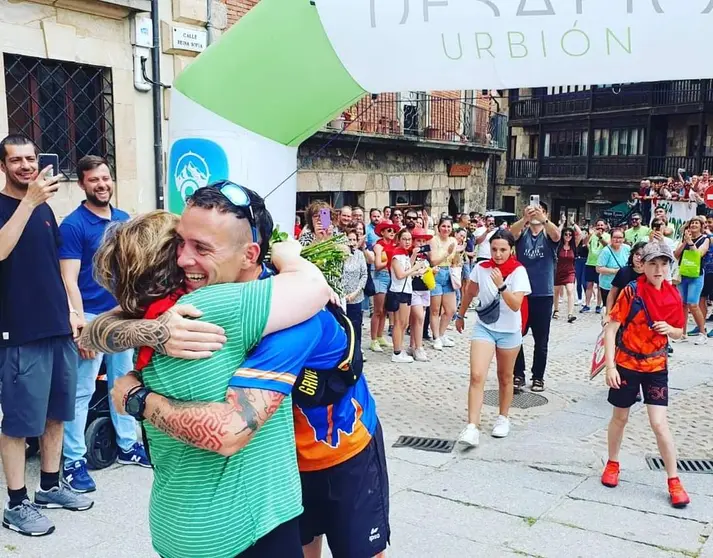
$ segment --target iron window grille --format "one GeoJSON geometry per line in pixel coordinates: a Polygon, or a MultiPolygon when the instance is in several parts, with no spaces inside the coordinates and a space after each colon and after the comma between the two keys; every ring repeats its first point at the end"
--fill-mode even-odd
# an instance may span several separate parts
{"type": "Polygon", "coordinates": [[[43,153],[56,153],[59,157],[60,169],[67,177],[74,176],[77,160],[86,155],[99,155],[107,159],[113,171],[115,167],[115,150],[112,77],[110,69],[94,66],[4,53],[5,80],[8,115],[9,132],[23,134],[31,138],[43,153]]]}

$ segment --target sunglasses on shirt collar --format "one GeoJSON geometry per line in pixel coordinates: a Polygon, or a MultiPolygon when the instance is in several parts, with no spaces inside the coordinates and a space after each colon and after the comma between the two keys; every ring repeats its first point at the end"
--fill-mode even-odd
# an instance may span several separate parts
{"type": "Polygon", "coordinates": [[[241,209],[245,214],[247,219],[250,223],[253,241],[254,243],[258,243],[258,238],[255,218],[252,207],[250,197],[246,189],[239,185],[227,180],[219,182],[214,185],[221,193],[225,197],[235,206],[241,209]]]}

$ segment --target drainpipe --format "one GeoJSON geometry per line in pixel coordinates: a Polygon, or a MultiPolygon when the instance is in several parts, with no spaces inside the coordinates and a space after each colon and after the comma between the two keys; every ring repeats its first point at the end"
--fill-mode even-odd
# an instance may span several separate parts
{"type": "Polygon", "coordinates": [[[155,186],[156,206],[159,210],[164,208],[164,168],[163,153],[162,130],[162,89],[160,73],[160,41],[159,0],[151,0],[151,9],[153,40],[151,67],[152,66],[153,125],[154,139],[155,179],[155,186]]]}
{"type": "Polygon", "coordinates": [[[206,16],[207,21],[205,26],[207,34],[206,46],[210,46],[213,43],[214,37],[213,31],[214,27],[212,23],[212,0],[206,0],[207,6],[207,18],[206,16]]]}

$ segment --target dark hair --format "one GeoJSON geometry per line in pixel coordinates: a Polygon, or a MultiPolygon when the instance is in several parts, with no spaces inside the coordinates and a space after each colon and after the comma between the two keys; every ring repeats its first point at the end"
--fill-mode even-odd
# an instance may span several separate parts
{"type": "Polygon", "coordinates": [[[371,217],[373,213],[373,212],[377,211],[381,213],[381,210],[379,208],[373,207],[369,210],[369,217],[371,217]]]}
{"type": "MultiPolygon", "coordinates": [[[[206,209],[215,209],[222,213],[233,213],[237,218],[250,220],[250,210],[234,205],[220,190],[228,182],[222,181],[196,190],[193,194],[186,199],[186,205],[206,209]]],[[[274,225],[272,217],[265,205],[264,199],[254,191],[241,186],[248,195],[251,210],[256,223],[250,223],[256,228],[260,251],[257,262],[260,265],[263,261],[269,248],[269,243],[274,225]]]]}
{"type": "Polygon", "coordinates": [[[95,169],[102,165],[106,165],[108,169],[109,167],[108,161],[103,157],[92,155],[87,155],[78,160],[76,171],[79,182],[83,182],[85,172],[95,169]]]}
{"type": "Polygon", "coordinates": [[[350,225],[345,228],[344,233],[347,237],[351,234],[354,234],[358,237],[357,225],[350,225]]]}
{"type": "MultiPolygon", "coordinates": [[[[407,233],[410,235],[412,235],[412,231],[412,230],[406,228],[402,228],[396,235],[397,240],[400,241],[403,235],[407,233]]],[[[412,236],[412,240],[413,240],[413,236],[412,236]]]]}
{"type": "Polygon", "coordinates": [[[548,213],[548,206],[546,202],[542,201],[539,204],[542,209],[545,213],[548,213]]]}
{"type": "Polygon", "coordinates": [[[489,241],[491,245],[495,240],[506,240],[511,248],[515,247],[515,239],[513,235],[509,230],[505,229],[497,229],[491,237],[489,241]]]}
{"type": "Polygon", "coordinates": [[[443,223],[448,222],[452,225],[453,223],[453,219],[449,216],[444,216],[446,217],[441,217],[438,222],[436,229],[438,231],[443,223]]]}
{"type": "Polygon", "coordinates": [[[576,250],[575,231],[572,227],[567,226],[562,229],[560,243],[560,247],[564,245],[565,241],[565,233],[571,233],[571,238],[569,241],[569,245],[571,250],[576,250]]]}
{"type": "Polygon", "coordinates": [[[0,141],[0,161],[4,162],[7,155],[7,146],[22,146],[29,145],[33,146],[36,156],[38,153],[38,149],[35,143],[27,136],[20,134],[10,134],[0,141]]]}
{"type": "Polygon", "coordinates": [[[644,241],[640,241],[635,244],[631,249],[628,260],[627,264],[629,267],[633,267],[634,256],[637,251],[642,251],[648,242],[644,241]]]}

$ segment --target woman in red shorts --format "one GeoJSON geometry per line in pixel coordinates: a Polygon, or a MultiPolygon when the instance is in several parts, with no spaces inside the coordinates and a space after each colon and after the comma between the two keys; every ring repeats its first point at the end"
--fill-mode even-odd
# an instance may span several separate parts
{"type": "Polygon", "coordinates": [[[575,260],[576,250],[580,243],[582,238],[581,232],[575,224],[573,228],[568,226],[562,229],[561,238],[557,252],[558,256],[557,265],[555,276],[554,305],[553,319],[559,319],[559,302],[565,291],[567,299],[568,323],[575,322],[574,307],[575,265],[575,260]]]}

